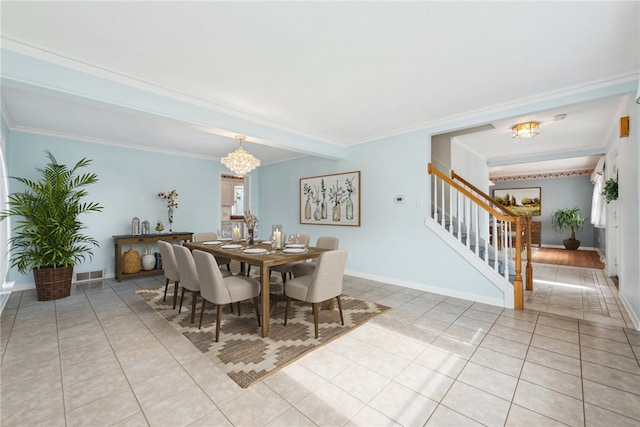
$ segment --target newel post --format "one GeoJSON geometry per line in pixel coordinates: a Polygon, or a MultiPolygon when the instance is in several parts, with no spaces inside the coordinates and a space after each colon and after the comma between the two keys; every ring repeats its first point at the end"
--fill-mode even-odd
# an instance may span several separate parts
{"type": "Polygon", "coordinates": [[[516,215],[515,220],[515,230],[518,230],[515,234],[516,241],[515,244],[515,267],[514,290],[514,309],[524,309],[524,299],[522,275],[521,252],[522,248],[521,217],[516,215]]]}

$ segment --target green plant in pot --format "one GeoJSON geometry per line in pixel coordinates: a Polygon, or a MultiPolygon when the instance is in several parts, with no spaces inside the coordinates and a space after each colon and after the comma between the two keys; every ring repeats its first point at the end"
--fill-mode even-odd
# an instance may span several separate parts
{"type": "Polygon", "coordinates": [[[618,199],[618,183],[616,179],[610,178],[605,183],[601,195],[604,195],[607,203],[618,199]]]}
{"type": "Polygon", "coordinates": [[[555,232],[561,233],[569,230],[571,231],[571,235],[569,239],[563,240],[564,247],[568,250],[577,250],[580,245],[580,241],[575,238],[576,231],[581,229],[584,225],[585,219],[580,212],[580,208],[576,207],[571,209],[567,208],[555,210],[552,215],[552,227],[555,232]]]}
{"type": "Polygon", "coordinates": [[[81,214],[102,211],[103,207],[97,203],[81,201],[88,195],[85,187],[98,181],[96,173],[80,173],[79,170],[90,165],[91,161],[83,157],[71,168],[57,162],[51,152],[45,151],[49,161],[45,168],[37,168],[40,178],[37,182],[26,178],[10,177],[27,186],[25,191],[9,195],[9,209],[0,213],[0,221],[10,217],[15,217],[12,236],[9,240],[11,251],[11,267],[17,267],[20,273],[33,272],[39,301],[52,300],[69,296],[74,265],[93,256],[92,246],[100,247],[97,240],[81,232],[85,227],[78,219],[81,214]]]}

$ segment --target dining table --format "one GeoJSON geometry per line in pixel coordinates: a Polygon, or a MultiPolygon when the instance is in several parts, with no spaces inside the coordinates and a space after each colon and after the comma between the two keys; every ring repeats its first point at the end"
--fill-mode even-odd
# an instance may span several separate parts
{"type": "MultiPolygon", "coordinates": [[[[264,339],[269,336],[270,300],[270,269],[274,266],[316,258],[329,249],[298,245],[291,247],[274,248],[270,241],[257,242],[249,246],[246,241],[235,242],[217,241],[187,242],[182,244],[191,250],[198,249],[212,254],[255,266],[260,267],[261,302],[262,310],[261,335],[264,339]]],[[[239,273],[244,275],[244,269],[239,273]]]]}

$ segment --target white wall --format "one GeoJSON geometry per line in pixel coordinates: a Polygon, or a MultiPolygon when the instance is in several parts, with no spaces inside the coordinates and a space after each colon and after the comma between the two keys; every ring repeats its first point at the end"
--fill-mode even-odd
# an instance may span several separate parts
{"type": "Polygon", "coordinates": [[[637,170],[640,163],[640,151],[637,147],[640,143],[640,134],[637,121],[640,117],[640,105],[636,104],[630,95],[624,109],[619,116],[630,116],[630,136],[626,138],[618,138],[613,142],[617,148],[617,167],[619,187],[619,197],[618,204],[620,244],[619,248],[619,291],[622,300],[633,319],[636,329],[640,329],[640,257],[639,253],[640,229],[640,175],[637,170]]]}

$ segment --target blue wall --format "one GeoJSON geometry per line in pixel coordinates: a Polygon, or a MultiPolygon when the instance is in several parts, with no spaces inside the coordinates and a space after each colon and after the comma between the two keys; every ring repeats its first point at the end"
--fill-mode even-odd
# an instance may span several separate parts
{"type": "Polygon", "coordinates": [[[556,209],[579,207],[582,214],[587,220],[583,229],[576,232],[576,238],[581,241],[581,247],[596,247],[594,236],[594,228],[589,219],[591,212],[591,203],[593,191],[593,185],[590,180],[590,176],[541,179],[504,182],[498,182],[492,189],[535,187],[541,187],[541,216],[533,216],[532,221],[541,221],[541,241],[543,245],[557,245],[562,246],[562,240],[570,238],[570,232],[559,234],[553,231],[551,224],[551,216],[556,209]]]}

